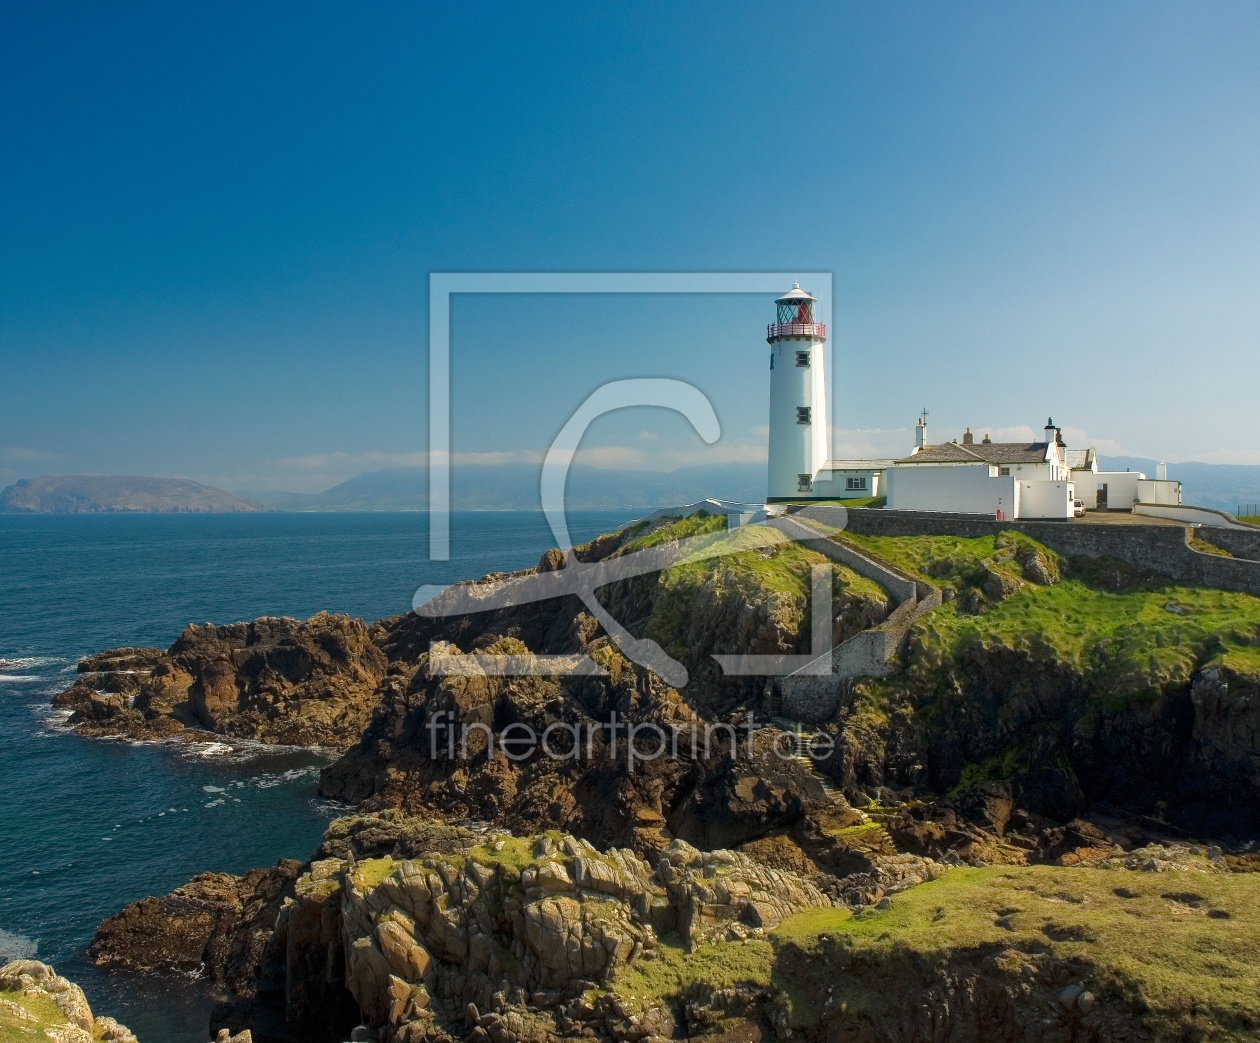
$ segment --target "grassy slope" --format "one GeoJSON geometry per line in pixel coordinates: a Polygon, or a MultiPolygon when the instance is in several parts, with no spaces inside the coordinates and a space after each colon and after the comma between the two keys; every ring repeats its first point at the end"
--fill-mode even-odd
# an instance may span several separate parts
{"type": "MultiPolygon", "coordinates": [[[[1069,578],[1052,587],[1025,584],[1017,593],[973,616],[959,610],[957,602],[948,604],[918,624],[913,664],[929,670],[973,643],[1013,647],[1035,641],[1080,671],[1103,674],[1108,681],[1128,680],[1121,686],[1132,693],[1156,691],[1160,685],[1186,683],[1193,668],[1227,657],[1242,667],[1259,665],[1255,647],[1260,630],[1260,598],[1210,589],[1179,586],[1155,577],[1131,576],[1132,583],[1116,592],[1097,588],[1098,564],[1078,559],[1070,567],[1069,578]]],[[[995,553],[995,537],[963,540],[950,537],[848,537],[857,544],[913,574],[927,568],[936,582],[965,588],[995,553]]]]}
{"type": "Polygon", "coordinates": [[[46,996],[28,996],[16,991],[0,991],[0,1002],[12,1003],[37,1017],[39,1021],[29,1021],[10,1013],[0,1003],[0,1043],[18,1043],[24,1041],[36,1040],[46,1043],[47,1038],[44,1033],[44,1027],[56,1027],[68,1025],[67,1020],[51,998],[46,996]]]}
{"type": "MultiPolygon", "coordinates": [[[[662,573],[649,631],[673,654],[683,654],[677,635],[686,634],[696,592],[703,587],[713,588],[718,598],[737,597],[750,604],[770,603],[770,614],[784,631],[798,630],[806,616],[811,570],[816,564],[830,567],[833,576],[834,610],[839,617],[867,602],[888,603],[888,594],[877,584],[790,540],[777,530],[750,524],[725,533],[725,518],[700,514],[649,530],[625,544],[619,554],[695,536],[714,536],[714,542],[687,556],[662,573]]],[[[850,623],[860,625],[855,617],[850,623]]]]}
{"type": "MultiPolygon", "coordinates": [[[[774,932],[776,941],[819,953],[822,934],[837,940],[849,963],[859,955],[873,971],[860,976],[836,975],[818,983],[777,981],[787,994],[797,1023],[809,1024],[825,985],[834,983],[848,1009],[885,1013],[902,1000],[896,982],[909,952],[926,958],[928,966],[941,966],[951,951],[988,947],[1032,952],[1049,950],[1056,959],[1075,958],[1092,965],[1092,973],[1081,983],[1100,997],[1119,996],[1164,1014],[1197,1007],[1202,1040],[1254,1038],[1240,1029],[1246,1020],[1260,1025],[1256,967],[1260,956],[1260,884],[1252,874],[1149,873],[1037,867],[959,869],[894,897],[890,910],[868,912],[856,918],[839,909],[809,911],[791,919],[774,932]]],[[[1156,1038],[1165,1035],[1155,1017],[1156,1038]]]]}
{"type": "Polygon", "coordinates": [[[1257,968],[1260,959],[1260,877],[1250,874],[1148,873],[1034,866],[958,869],[894,897],[890,910],[869,910],[857,916],[839,908],[808,910],[785,921],[765,939],[704,946],[688,957],[674,938],[666,938],[655,954],[620,972],[611,988],[638,1001],[692,995],[698,982],[720,989],[743,983],[775,986],[795,1028],[816,1028],[825,1001],[852,1014],[895,1015],[923,971],[941,970],[958,953],[1005,954],[998,964],[1017,977],[1023,952],[1081,961],[1091,969],[1078,981],[1103,999],[1122,999],[1152,1011],[1148,1024],[1156,1039],[1179,1038],[1188,1016],[1202,1041],[1254,1039],[1246,1024],[1260,1024],[1257,968]],[[783,959],[790,947],[807,955],[803,961],[783,959]]]}

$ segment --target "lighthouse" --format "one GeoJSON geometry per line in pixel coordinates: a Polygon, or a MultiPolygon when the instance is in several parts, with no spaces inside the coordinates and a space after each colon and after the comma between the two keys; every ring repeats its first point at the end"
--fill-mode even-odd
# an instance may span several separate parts
{"type": "Polygon", "coordinates": [[[815,321],[816,299],[797,285],[776,301],[777,321],[768,326],[767,339],[770,346],[770,393],[767,503],[812,497],[814,478],[827,460],[828,436],[823,351],[827,326],[815,321]]]}

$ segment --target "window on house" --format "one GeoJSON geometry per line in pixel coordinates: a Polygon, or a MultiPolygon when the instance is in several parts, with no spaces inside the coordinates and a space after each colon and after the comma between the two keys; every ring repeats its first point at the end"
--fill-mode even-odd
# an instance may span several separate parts
{"type": "Polygon", "coordinates": [[[1000,476],[1010,476],[1011,472],[1010,467],[1001,467],[999,471],[1000,476]]]}
{"type": "Polygon", "coordinates": [[[797,351],[795,354],[797,367],[806,368],[810,367],[810,353],[807,351],[797,351]]]}
{"type": "Polygon", "coordinates": [[[865,490],[867,487],[867,481],[866,477],[848,477],[846,480],[846,490],[865,490]]]}
{"type": "Polygon", "coordinates": [[[805,473],[798,475],[798,492],[808,492],[812,490],[812,475],[805,473]]]}
{"type": "Polygon", "coordinates": [[[797,409],[797,424],[811,424],[811,407],[805,406],[799,406],[797,409]]]}

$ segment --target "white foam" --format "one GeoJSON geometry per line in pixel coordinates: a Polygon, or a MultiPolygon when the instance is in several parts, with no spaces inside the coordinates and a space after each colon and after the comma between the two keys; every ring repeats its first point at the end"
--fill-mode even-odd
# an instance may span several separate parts
{"type": "Polygon", "coordinates": [[[38,941],[26,936],[0,929],[0,966],[15,960],[26,959],[33,959],[36,955],[38,948],[38,941]]]}
{"type": "Polygon", "coordinates": [[[224,788],[210,785],[206,785],[202,787],[204,792],[211,793],[220,793],[224,792],[224,788]]]}
{"type": "Polygon", "coordinates": [[[0,667],[0,671],[17,668],[28,669],[35,669],[60,663],[70,662],[70,669],[77,670],[77,663],[64,657],[38,656],[10,658],[3,658],[3,663],[0,667]]]}
{"type": "Polygon", "coordinates": [[[13,682],[25,682],[38,681],[42,679],[37,675],[17,675],[0,672],[0,681],[13,682]]]}
{"type": "Polygon", "coordinates": [[[233,753],[233,747],[227,743],[215,742],[190,744],[187,748],[187,753],[192,756],[204,757],[217,756],[233,753]]]}

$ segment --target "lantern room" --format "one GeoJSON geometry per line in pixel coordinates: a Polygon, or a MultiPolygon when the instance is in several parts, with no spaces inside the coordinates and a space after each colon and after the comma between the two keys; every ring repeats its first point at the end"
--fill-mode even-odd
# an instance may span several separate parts
{"type": "Polygon", "coordinates": [[[798,283],[794,287],[775,302],[777,307],[777,322],[768,327],[768,340],[773,341],[778,338],[791,337],[826,338],[826,326],[815,321],[816,298],[800,288],[798,283]]]}

